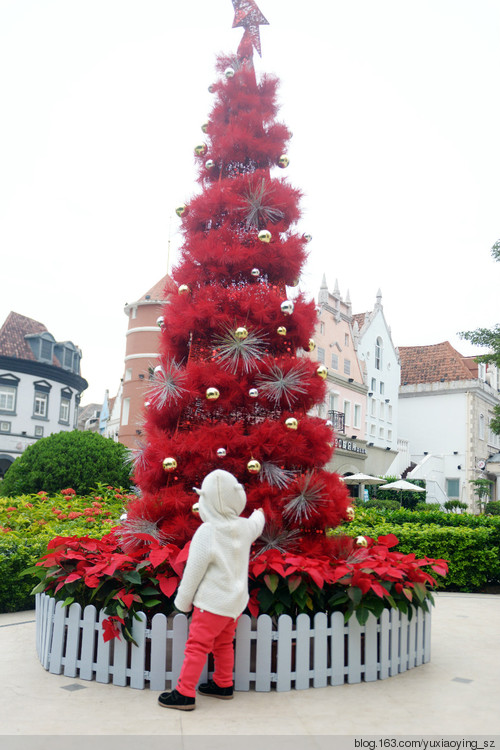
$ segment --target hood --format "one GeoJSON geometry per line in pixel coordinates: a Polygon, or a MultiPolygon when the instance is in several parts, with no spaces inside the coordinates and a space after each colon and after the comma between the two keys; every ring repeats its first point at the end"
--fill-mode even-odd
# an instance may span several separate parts
{"type": "Polygon", "coordinates": [[[246,494],[243,487],[231,473],[223,470],[215,470],[207,475],[203,481],[201,489],[194,488],[199,496],[199,513],[202,520],[215,522],[238,517],[246,506],[246,494]]]}

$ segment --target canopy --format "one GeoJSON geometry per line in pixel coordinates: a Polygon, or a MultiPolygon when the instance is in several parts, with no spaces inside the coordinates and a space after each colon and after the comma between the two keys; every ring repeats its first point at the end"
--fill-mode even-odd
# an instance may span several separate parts
{"type": "Polygon", "coordinates": [[[342,477],[343,481],[347,484],[361,484],[370,485],[383,484],[385,480],[369,475],[361,473],[351,475],[342,477]]]}
{"type": "Polygon", "coordinates": [[[425,489],[414,484],[401,479],[381,486],[380,489],[386,490],[412,491],[417,492],[425,492],[425,489]]]}

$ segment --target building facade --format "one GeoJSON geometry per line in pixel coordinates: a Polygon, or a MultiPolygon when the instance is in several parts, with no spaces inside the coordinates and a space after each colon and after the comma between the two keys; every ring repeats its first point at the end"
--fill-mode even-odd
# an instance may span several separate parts
{"type": "Polygon", "coordinates": [[[0,477],[4,474],[13,461],[29,446],[41,438],[57,432],[74,430],[78,427],[79,404],[82,392],[89,386],[80,374],[81,350],[70,341],[58,342],[42,323],[11,311],[0,330],[0,477]]]}
{"type": "Polygon", "coordinates": [[[310,357],[328,368],[326,401],[315,409],[317,415],[331,421],[335,434],[335,453],[328,468],[342,475],[352,474],[366,471],[367,451],[367,443],[365,435],[367,390],[363,369],[358,358],[353,337],[352,324],[352,311],[348,294],[346,300],[341,297],[337,282],[333,292],[329,292],[326,280],[324,277],[318,296],[318,321],[314,336],[316,346],[310,357]]]}
{"type": "Polygon", "coordinates": [[[400,431],[409,439],[411,457],[415,466],[406,478],[425,478],[427,485],[427,500],[442,503],[449,499],[457,499],[467,504],[471,510],[477,509],[477,499],[471,481],[478,479],[492,480],[492,498],[500,498],[499,478],[487,470],[488,459],[500,450],[500,438],[492,432],[490,425],[494,407],[500,403],[499,389],[500,383],[498,370],[492,365],[477,364],[472,357],[463,357],[448,341],[436,345],[399,348],[402,369],[399,408],[400,431]]]}

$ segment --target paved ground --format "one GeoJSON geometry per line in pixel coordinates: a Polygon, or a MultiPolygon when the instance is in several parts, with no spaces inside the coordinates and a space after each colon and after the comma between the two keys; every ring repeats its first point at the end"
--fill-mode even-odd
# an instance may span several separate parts
{"type": "Polygon", "coordinates": [[[199,696],[196,710],[188,713],[164,709],[157,705],[157,694],[149,690],[137,690],[53,675],[43,669],[36,656],[34,611],[0,615],[0,749],[5,750],[28,748],[75,749],[82,738],[66,736],[79,735],[86,737],[82,747],[129,748],[125,738],[136,739],[134,747],[144,746],[148,750],[196,747],[222,747],[224,738],[230,738],[234,749],[234,734],[242,737],[236,750],[258,745],[278,750],[282,747],[344,747],[333,739],[375,736],[393,737],[399,735],[446,737],[500,736],[500,596],[480,594],[437,593],[432,626],[432,651],[430,663],[383,681],[284,693],[236,692],[234,701],[221,701],[199,696]],[[195,741],[204,735],[202,745],[195,741]]]}

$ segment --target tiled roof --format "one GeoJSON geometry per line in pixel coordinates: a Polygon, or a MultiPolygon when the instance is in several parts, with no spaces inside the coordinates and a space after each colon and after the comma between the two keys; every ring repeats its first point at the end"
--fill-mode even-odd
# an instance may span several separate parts
{"type": "Polygon", "coordinates": [[[167,274],[161,279],[148,291],[140,298],[139,302],[147,299],[153,301],[164,301],[166,298],[165,289],[166,291],[167,284],[170,280],[170,276],[167,274]]]}
{"type": "Polygon", "coordinates": [[[0,355],[20,359],[37,361],[28,343],[25,339],[25,335],[47,332],[47,328],[41,323],[32,319],[14,312],[10,312],[0,330],[0,355]]]}
{"type": "Polygon", "coordinates": [[[398,347],[401,360],[401,385],[446,381],[469,380],[477,376],[470,369],[465,362],[465,358],[447,341],[434,345],[406,347],[398,347]]]}
{"type": "Polygon", "coordinates": [[[352,315],[352,326],[356,321],[358,324],[358,329],[361,331],[365,322],[366,317],[369,313],[359,313],[361,314],[356,314],[352,315]]]}

